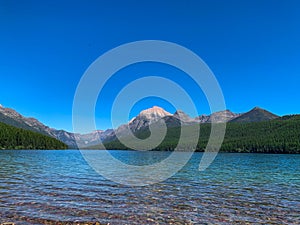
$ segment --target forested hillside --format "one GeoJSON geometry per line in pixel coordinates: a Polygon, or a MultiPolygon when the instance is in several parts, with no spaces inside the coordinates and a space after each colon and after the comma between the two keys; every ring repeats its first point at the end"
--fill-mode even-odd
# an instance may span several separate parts
{"type": "MultiPolygon", "coordinates": [[[[293,116],[287,116],[269,121],[245,123],[227,123],[226,133],[224,141],[221,148],[221,151],[226,152],[244,152],[277,153],[300,153],[300,115],[293,116]]],[[[155,150],[172,150],[176,147],[180,133],[181,127],[170,127],[164,140],[155,150]]],[[[197,151],[204,151],[210,134],[211,124],[200,124],[200,138],[197,147],[197,151]]],[[[117,140],[105,143],[106,149],[128,149],[117,140]]],[[[150,134],[148,129],[135,134],[141,138],[146,138],[150,134]]],[[[97,146],[92,147],[97,149],[97,146]]]]}
{"type": "Polygon", "coordinates": [[[0,149],[66,149],[67,147],[65,144],[55,139],[38,133],[23,129],[14,127],[0,122],[0,149]]]}

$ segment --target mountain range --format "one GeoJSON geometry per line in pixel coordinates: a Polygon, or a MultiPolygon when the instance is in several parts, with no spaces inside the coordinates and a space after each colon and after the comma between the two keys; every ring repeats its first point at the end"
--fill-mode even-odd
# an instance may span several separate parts
{"type": "Polygon", "coordinates": [[[36,119],[35,118],[27,117],[22,116],[22,115],[14,110],[9,108],[5,108],[0,105],[0,122],[19,128],[32,131],[46,135],[57,139],[68,145],[71,148],[77,148],[77,144],[82,145],[80,146],[93,145],[99,143],[99,136],[101,141],[109,133],[113,130],[107,130],[105,131],[99,130],[86,134],[79,134],[70,132],[63,130],[58,130],[49,127],[45,125],[36,119]]]}
{"type": "Polygon", "coordinates": [[[129,128],[134,133],[147,129],[150,124],[158,123],[165,123],[169,127],[177,127],[183,125],[188,125],[209,123],[213,122],[217,123],[230,122],[253,122],[273,120],[279,117],[279,116],[258,107],[254,108],[248,112],[244,113],[234,113],[228,110],[213,113],[210,115],[201,115],[195,118],[192,118],[184,112],[178,109],[173,115],[162,108],[157,106],[141,111],[137,116],[133,118],[126,124],[121,125],[117,129],[97,130],[87,134],[74,133],[63,130],[56,130],[45,125],[36,119],[35,118],[25,117],[19,113],[12,109],[4,107],[0,105],[0,122],[20,128],[40,133],[57,139],[65,143],[71,148],[84,147],[97,145],[101,142],[107,142],[116,139],[116,133],[119,136],[126,136],[129,128]]]}

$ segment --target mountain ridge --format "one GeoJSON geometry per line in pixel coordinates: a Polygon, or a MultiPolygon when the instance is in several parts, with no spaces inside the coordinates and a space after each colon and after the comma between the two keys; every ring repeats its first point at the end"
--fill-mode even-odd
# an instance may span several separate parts
{"type": "Polygon", "coordinates": [[[184,125],[189,125],[206,123],[243,122],[250,122],[265,121],[278,118],[280,117],[268,111],[258,107],[256,107],[245,113],[234,113],[227,109],[223,111],[215,112],[210,115],[201,115],[195,118],[192,118],[183,111],[179,110],[172,114],[160,107],[156,106],[143,110],[135,117],[134,117],[126,124],[120,125],[117,129],[98,130],[85,134],[74,133],[63,130],[56,130],[45,125],[35,118],[29,117],[25,117],[13,109],[7,108],[0,106],[0,122],[20,128],[40,133],[57,139],[65,143],[71,148],[83,147],[96,145],[102,142],[110,141],[116,139],[116,133],[121,136],[126,136],[129,128],[134,133],[135,133],[141,130],[147,130],[152,123],[165,123],[169,127],[174,127],[184,125]]]}
{"type": "Polygon", "coordinates": [[[259,122],[263,121],[272,120],[278,118],[279,118],[279,116],[272,113],[266,110],[256,106],[257,107],[255,107],[249,111],[238,117],[230,121],[233,122],[259,122]]]}
{"type": "Polygon", "coordinates": [[[103,131],[101,130],[94,131],[90,133],[86,134],[82,134],[74,133],[63,130],[58,130],[49,127],[45,125],[38,120],[32,117],[25,117],[13,109],[0,106],[0,122],[19,128],[43,134],[61,141],[66,144],[71,148],[77,148],[78,144],[82,146],[86,145],[95,144],[99,143],[98,137],[100,137],[104,134],[110,130],[103,131]]]}

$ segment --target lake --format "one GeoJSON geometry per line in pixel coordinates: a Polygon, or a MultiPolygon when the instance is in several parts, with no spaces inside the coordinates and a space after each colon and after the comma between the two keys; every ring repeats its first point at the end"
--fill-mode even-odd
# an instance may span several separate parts
{"type": "MultiPolygon", "coordinates": [[[[207,170],[200,172],[198,168],[202,153],[195,153],[187,165],[178,173],[162,183],[141,187],[130,187],[114,183],[98,175],[85,161],[80,152],[75,150],[57,151],[38,151],[13,150],[9,151],[0,151],[0,222],[13,222],[17,224],[53,224],[57,221],[99,222],[105,224],[243,224],[247,223],[264,224],[300,224],[300,155],[289,155],[220,153],[214,162],[207,170]]],[[[160,152],[111,151],[118,159],[126,161],[130,159],[131,164],[141,164],[165,158],[170,153],[160,152]]]]}

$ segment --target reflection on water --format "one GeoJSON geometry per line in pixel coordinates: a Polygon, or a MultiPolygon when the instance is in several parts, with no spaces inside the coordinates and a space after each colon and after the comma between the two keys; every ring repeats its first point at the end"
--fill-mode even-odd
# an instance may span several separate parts
{"type": "MultiPolygon", "coordinates": [[[[202,153],[195,153],[188,165],[173,177],[161,183],[144,187],[133,188],[116,184],[103,178],[93,171],[83,159],[79,151],[0,151],[0,222],[10,221],[19,224],[55,224],[55,221],[70,221],[93,222],[98,221],[102,224],[206,224],[243,224],[247,223],[264,224],[300,224],[300,155],[231,154],[219,154],[213,164],[205,172],[199,172],[198,168],[202,153]]],[[[133,164],[146,165],[167,157],[169,153],[153,152],[113,151],[111,153],[126,162],[133,164]]]]}

